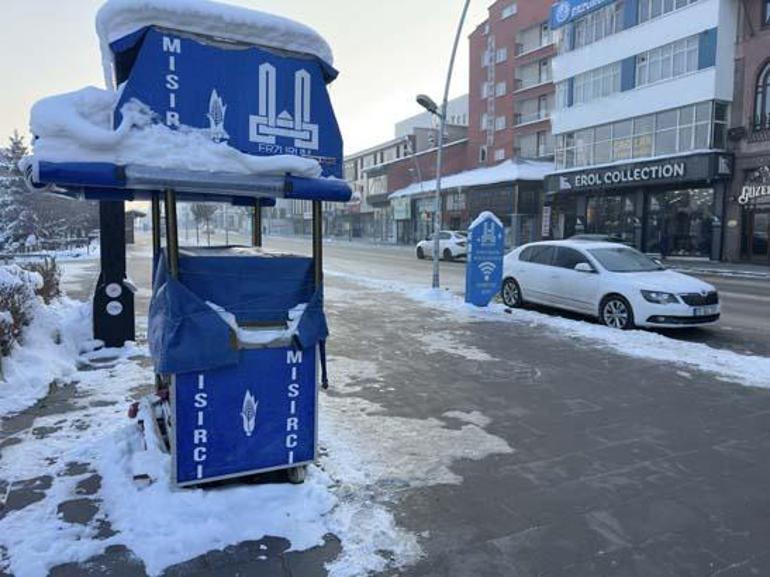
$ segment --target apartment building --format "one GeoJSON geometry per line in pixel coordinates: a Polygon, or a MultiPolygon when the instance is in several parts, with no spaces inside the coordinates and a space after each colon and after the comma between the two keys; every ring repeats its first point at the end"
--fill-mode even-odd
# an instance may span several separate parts
{"type": "Polygon", "coordinates": [[[735,175],[726,207],[724,259],[731,261],[747,261],[759,264],[770,265],[770,139],[770,0],[755,0],[738,3],[738,30],[736,50],[735,93],[728,136],[735,154],[735,175]]]}
{"type": "Polygon", "coordinates": [[[479,25],[470,36],[469,145],[469,168],[493,165],[512,158],[548,160],[553,156],[553,140],[551,136],[550,116],[554,105],[554,86],[552,80],[551,63],[555,50],[549,22],[550,0],[498,0],[489,7],[487,20],[479,25]]]}
{"type": "Polygon", "coordinates": [[[558,239],[578,232],[610,235],[652,254],[720,259],[722,255],[725,205],[734,166],[726,145],[730,106],[734,95],[735,46],[739,1],[731,0],[562,0],[552,6],[550,26],[557,39],[558,54],[553,61],[553,77],[556,87],[556,105],[552,117],[556,171],[546,179],[547,200],[542,230],[558,239]]]}

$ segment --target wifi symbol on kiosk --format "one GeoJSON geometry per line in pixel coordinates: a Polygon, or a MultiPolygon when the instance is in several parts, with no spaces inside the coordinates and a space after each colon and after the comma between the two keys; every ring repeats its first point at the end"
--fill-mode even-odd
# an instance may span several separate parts
{"type": "Polygon", "coordinates": [[[495,263],[487,261],[488,262],[481,262],[478,266],[484,277],[485,282],[489,281],[491,276],[497,267],[495,263]]]}

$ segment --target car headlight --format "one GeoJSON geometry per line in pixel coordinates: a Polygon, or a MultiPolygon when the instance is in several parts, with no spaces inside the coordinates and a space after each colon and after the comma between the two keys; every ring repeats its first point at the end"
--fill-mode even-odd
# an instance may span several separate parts
{"type": "Polygon", "coordinates": [[[656,291],[652,291],[642,290],[641,293],[645,300],[652,303],[661,304],[678,304],[679,302],[678,298],[674,294],[670,293],[656,291]]]}

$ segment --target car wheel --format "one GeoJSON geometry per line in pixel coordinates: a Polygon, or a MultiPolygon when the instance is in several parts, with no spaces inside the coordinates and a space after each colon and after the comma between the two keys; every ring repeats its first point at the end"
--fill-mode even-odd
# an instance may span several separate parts
{"type": "Polygon", "coordinates": [[[623,330],[628,330],[634,328],[634,320],[633,311],[631,306],[626,299],[619,295],[609,295],[603,299],[600,308],[600,319],[607,327],[623,330]]]}
{"type": "Polygon", "coordinates": [[[416,253],[417,251],[417,258],[421,260],[423,260],[425,257],[424,251],[422,247],[418,247],[416,253]]]}
{"type": "Polygon", "coordinates": [[[449,261],[453,260],[453,255],[450,249],[446,248],[443,252],[443,259],[447,261],[449,261]]]}
{"type": "Polygon", "coordinates": [[[512,278],[506,278],[503,283],[501,293],[503,303],[510,308],[516,308],[520,307],[524,304],[520,287],[517,281],[512,278]]]}

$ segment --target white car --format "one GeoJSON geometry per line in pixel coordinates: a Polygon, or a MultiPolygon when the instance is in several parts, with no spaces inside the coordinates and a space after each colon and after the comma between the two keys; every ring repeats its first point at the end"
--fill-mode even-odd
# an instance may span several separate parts
{"type": "Polygon", "coordinates": [[[630,329],[636,327],[693,327],[717,323],[721,314],[718,292],[713,286],[693,277],[668,270],[637,250],[617,243],[577,241],[566,240],[534,243],[517,248],[505,257],[502,290],[502,299],[507,306],[517,307],[526,302],[536,303],[594,316],[607,326],[620,329],[630,329]]]}
{"type": "MultiPolygon", "coordinates": [[[[453,260],[458,258],[467,256],[467,233],[460,231],[440,231],[439,244],[439,255],[445,260],[453,260]]],[[[416,247],[416,254],[418,259],[432,258],[434,247],[434,235],[430,235],[427,239],[418,243],[416,247]]]]}

